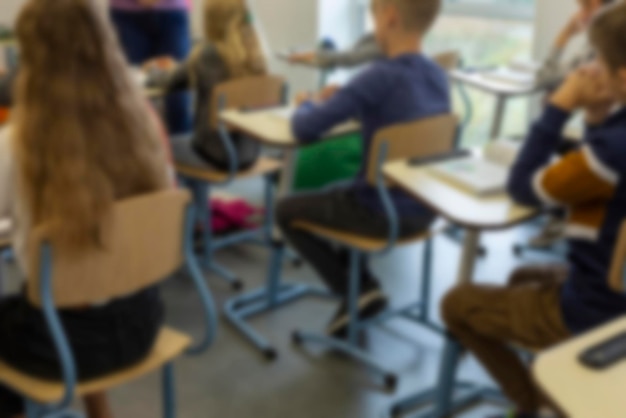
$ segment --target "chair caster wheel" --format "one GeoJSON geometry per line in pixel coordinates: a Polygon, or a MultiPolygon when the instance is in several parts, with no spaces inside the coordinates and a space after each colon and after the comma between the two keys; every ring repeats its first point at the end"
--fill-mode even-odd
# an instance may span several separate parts
{"type": "Polygon", "coordinates": [[[487,256],[487,251],[485,247],[480,247],[477,252],[478,252],[478,257],[483,258],[487,256]]]}
{"type": "Polygon", "coordinates": [[[276,350],[276,349],[270,347],[270,348],[265,349],[263,352],[265,358],[269,361],[274,361],[278,358],[278,354],[276,350]]]}
{"type": "Polygon", "coordinates": [[[522,256],[523,252],[523,248],[519,245],[515,245],[513,248],[513,252],[516,257],[518,257],[522,256]]]}
{"type": "Polygon", "coordinates": [[[244,284],[242,280],[241,279],[237,279],[233,281],[231,286],[233,291],[238,292],[242,291],[244,288],[244,284]]]}
{"type": "Polygon", "coordinates": [[[384,381],[386,389],[392,392],[395,392],[397,388],[398,383],[398,379],[396,375],[390,374],[389,374],[384,377],[384,381]]]}
{"type": "Polygon", "coordinates": [[[297,331],[292,334],[292,342],[293,344],[298,346],[302,345],[303,341],[303,339],[299,332],[298,333],[297,331]]]}

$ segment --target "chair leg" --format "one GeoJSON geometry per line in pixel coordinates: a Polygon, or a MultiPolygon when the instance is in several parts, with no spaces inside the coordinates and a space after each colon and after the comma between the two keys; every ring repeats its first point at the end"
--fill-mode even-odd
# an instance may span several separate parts
{"type": "Polygon", "coordinates": [[[350,258],[348,306],[349,316],[350,318],[348,332],[348,340],[350,345],[354,347],[358,346],[359,319],[358,310],[358,302],[360,294],[361,270],[361,261],[362,255],[358,250],[352,249],[350,252],[350,258]]]}
{"type": "Polygon", "coordinates": [[[41,418],[43,417],[42,413],[41,408],[38,404],[30,400],[26,399],[24,399],[25,409],[25,414],[26,418],[41,418]]]}
{"type": "Polygon", "coordinates": [[[165,418],[175,418],[176,414],[176,401],[175,397],[174,376],[173,363],[168,363],[163,367],[162,376],[163,416],[165,418]]]}
{"type": "Polygon", "coordinates": [[[422,265],[423,269],[422,274],[422,280],[420,292],[420,319],[423,321],[428,321],[429,317],[432,271],[433,245],[432,239],[427,239],[424,244],[424,252],[422,265]]]}
{"type": "Polygon", "coordinates": [[[264,238],[266,245],[271,245],[274,233],[274,222],[275,204],[273,175],[269,175],[264,177],[265,183],[265,209],[263,231],[264,238]]]}

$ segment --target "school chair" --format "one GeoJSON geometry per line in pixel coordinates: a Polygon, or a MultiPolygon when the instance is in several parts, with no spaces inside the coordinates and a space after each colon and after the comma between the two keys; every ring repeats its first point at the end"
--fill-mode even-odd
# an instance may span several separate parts
{"type": "Polygon", "coordinates": [[[203,236],[203,251],[202,264],[205,269],[212,272],[225,280],[237,291],[243,289],[243,282],[233,274],[214,260],[214,252],[220,249],[245,242],[254,242],[269,243],[273,228],[274,184],[275,176],[281,171],[283,164],[277,159],[261,156],[254,166],[244,171],[237,172],[238,158],[227,129],[219,120],[219,112],[228,109],[255,109],[279,106],[286,102],[287,88],[284,79],[274,76],[258,76],[229,81],[216,86],[213,95],[213,103],[210,117],[212,126],[216,128],[229,157],[229,170],[225,172],[217,169],[201,169],[177,164],[176,169],[181,180],[192,191],[195,204],[197,208],[198,222],[202,224],[203,236]],[[262,176],[265,184],[265,222],[261,227],[236,233],[220,238],[214,237],[211,228],[211,212],[209,204],[213,188],[217,186],[225,186],[233,181],[262,176]]]}
{"type": "Polygon", "coordinates": [[[433,331],[440,332],[441,328],[429,319],[431,281],[432,245],[431,237],[438,231],[436,227],[412,237],[398,239],[399,219],[388,192],[388,186],[383,174],[383,165],[388,162],[401,159],[426,158],[453,151],[457,130],[457,118],[452,113],[438,116],[389,127],[378,132],[373,141],[367,172],[367,178],[370,184],[377,189],[389,223],[389,232],[387,237],[382,239],[374,239],[303,221],[295,221],[294,226],[349,250],[350,255],[349,286],[349,311],[350,321],[347,341],[320,334],[296,331],[293,335],[293,340],[298,346],[307,342],[314,342],[327,346],[344,353],[369,367],[373,371],[383,376],[388,389],[395,390],[398,378],[395,374],[387,371],[357,345],[359,333],[374,325],[378,325],[393,318],[402,317],[420,324],[433,331]],[[422,278],[418,301],[400,309],[389,311],[371,321],[363,322],[358,319],[358,300],[362,261],[376,255],[385,254],[397,246],[417,243],[424,242],[424,254],[422,278]]]}
{"type": "Polygon", "coordinates": [[[0,361],[0,383],[23,395],[26,401],[28,418],[55,418],[80,416],[68,410],[74,398],[108,390],[156,370],[162,369],[163,417],[170,418],[176,417],[173,361],[183,354],[200,354],[210,346],[216,334],[217,318],[213,301],[193,252],[194,211],[188,192],[174,189],[128,199],[115,204],[110,227],[105,234],[105,250],[95,250],[77,258],[56,250],[48,241],[50,225],[39,227],[33,233],[31,242],[33,250],[30,255],[32,279],[29,283],[27,295],[31,302],[42,309],[62,368],[62,382],[53,382],[25,374],[0,361]],[[203,307],[204,337],[192,347],[192,338],[183,332],[164,326],[151,353],[144,361],[131,368],[90,381],[77,382],[77,372],[70,347],[56,309],[67,307],[85,306],[131,294],[162,282],[183,265],[187,268],[199,294],[203,307]]]}

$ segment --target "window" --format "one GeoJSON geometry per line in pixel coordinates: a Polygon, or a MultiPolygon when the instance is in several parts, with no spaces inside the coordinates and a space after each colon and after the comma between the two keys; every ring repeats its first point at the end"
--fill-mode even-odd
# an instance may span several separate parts
{"type": "Polygon", "coordinates": [[[505,19],[532,19],[534,10],[534,0],[445,0],[445,4],[444,9],[445,13],[466,16],[475,16],[496,18],[505,19]]]}
{"type": "MultiPolygon", "coordinates": [[[[461,53],[463,65],[470,68],[479,68],[503,65],[514,60],[530,60],[532,53],[533,27],[533,17],[535,0],[445,0],[444,12],[426,40],[426,50],[430,53],[455,49],[461,53]]],[[[488,142],[495,102],[492,96],[467,88],[473,107],[473,116],[463,135],[464,145],[474,145],[488,142]]],[[[518,136],[527,131],[529,111],[528,99],[509,100],[503,126],[503,136],[518,136]]],[[[465,109],[455,88],[455,110],[460,114],[465,109]]],[[[370,32],[373,28],[372,18],[364,11],[365,28],[370,32]]],[[[363,0],[363,6],[369,1],[363,0]]]]}

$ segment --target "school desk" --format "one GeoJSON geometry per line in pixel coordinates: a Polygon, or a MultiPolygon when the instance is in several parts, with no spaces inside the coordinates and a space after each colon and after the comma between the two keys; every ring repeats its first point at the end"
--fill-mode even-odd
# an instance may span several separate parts
{"type": "Polygon", "coordinates": [[[626,414],[626,358],[604,370],[595,370],[585,367],[579,361],[579,355],[588,349],[626,332],[626,317],[622,317],[607,325],[551,349],[539,355],[533,366],[534,374],[539,384],[550,397],[569,418],[623,418],[626,414]]]}
{"type": "MultiPolygon", "coordinates": [[[[277,230],[274,235],[274,243],[265,286],[245,294],[236,296],[226,301],[224,311],[229,322],[271,361],[277,357],[277,350],[245,321],[249,318],[270,311],[276,310],[286,304],[306,296],[329,297],[328,291],[300,283],[288,283],[283,280],[281,271],[284,253],[284,244],[277,230]]],[[[284,151],[284,167],[279,186],[279,197],[283,197],[290,193],[292,188],[297,149],[301,145],[291,130],[290,108],[274,108],[265,110],[254,111],[228,110],[220,114],[220,121],[224,123],[227,129],[242,133],[268,147],[280,149],[284,151]]],[[[360,130],[360,125],[355,122],[348,122],[329,131],[324,137],[329,139],[360,130]]]]}
{"type": "Polygon", "coordinates": [[[459,69],[450,72],[450,78],[457,83],[466,85],[486,93],[494,96],[496,100],[495,112],[493,116],[489,139],[492,140],[499,138],[502,132],[502,127],[505,115],[506,105],[509,99],[516,97],[529,96],[542,90],[538,85],[520,84],[495,80],[486,76],[484,72],[459,69]]]}
{"type": "MultiPolygon", "coordinates": [[[[482,197],[455,185],[432,173],[426,165],[416,166],[407,161],[400,161],[387,164],[384,168],[384,173],[389,181],[404,190],[422,204],[428,207],[450,223],[465,230],[463,247],[458,269],[457,284],[472,282],[480,238],[482,231],[493,231],[507,229],[527,221],[538,215],[539,211],[517,205],[507,194],[503,193],[482,197]]],[[[499,398],[496,391],[469,383],[456,382],[455,372],[461,353],[457,344],[447,336],[441,364],[439,381],[434,389],[409,397],[394,404],[391,410],[393,416],[403,415],[418,406],[430,404],[434,407],[423,416],[442,418],[448,412],[454,412],[487,399],[499,398]]]]}

